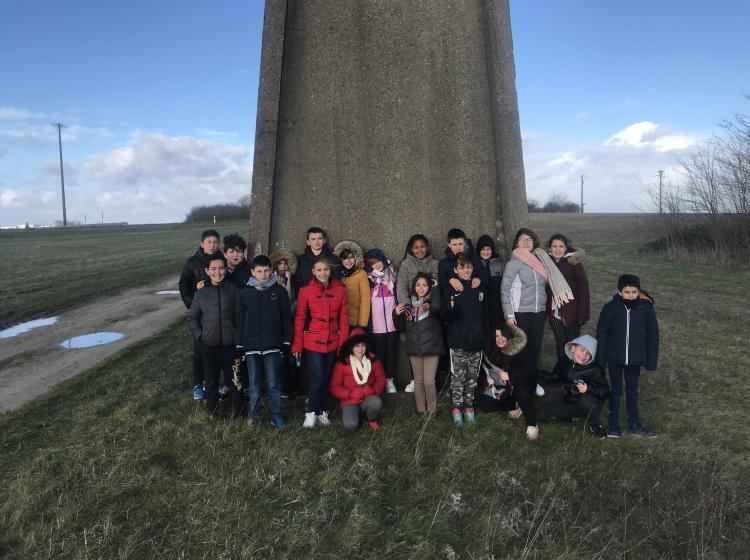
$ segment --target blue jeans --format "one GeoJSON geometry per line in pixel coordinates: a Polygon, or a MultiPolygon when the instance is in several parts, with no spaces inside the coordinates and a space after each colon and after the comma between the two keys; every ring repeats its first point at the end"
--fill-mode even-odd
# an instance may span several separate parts
{"type": "Polygon", "coordinates": [[[264,354],[246,354],[246,362],[248,370],[250,394],[248,411],[250,420],[260,421],[260,401],[264,380],[266,381],[270,403],[272,417],[282,417],[281,392],[282,383],[281,378],[281,352],[271,352],[264,354]]]}
{"type": "Polygon", "coordinates": [[[306,351],[310,374],[309,395],[307,410],[309,412],[321,413],[327,408],[326,404],[330,375],[336,355],[335,351],[323,353],[312,351],[306,351]]]}
{"type": "Polygon", "coordinates": [[[623,391],[623,376],[625,383],[626,405],[628,420],[628,427],[631,431],[640,425],[638,395],[638,384],[640,373],[640,366],[616,364],[609,363],[608,368],[610,377],[611,389],[611,395],[609,399],[609,414],[608,427],[610,431],[619,431],[620,427],[619,423],[620,401],[623,391]]]}

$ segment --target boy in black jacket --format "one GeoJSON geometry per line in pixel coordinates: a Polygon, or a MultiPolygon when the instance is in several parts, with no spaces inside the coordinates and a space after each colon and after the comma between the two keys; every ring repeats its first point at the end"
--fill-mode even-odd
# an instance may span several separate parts
{"type": "Polygon", "coordinates": [[[609,395],[609,387],[602,367],[594,361],[597,350],[597,340],[589,335],[582,335],[567,343],[564,348],[565,354],[558,361],[554,369],[556,376],[562,383],[565,393],[564,399],[550,402],[542,406],[537,413],[537,417],[540,421],[565,420],[576,418],[585,418],[590,433],[596,437],[606,437],[606,432],[600,424],[600,413],[605,400],[609,395]]]}
{"type": "Polygon", "coordinates": [[[278,429],[284,428],[281,402],[282,380],[282,352],[289,352],[292,342],[293,330],[289,297],[286,289],[278,284],[269,258],[263,254],[254,258],[251,264],[251,277],[248,282],[248,286],[240,292],[236,308],[236,330],[235,343],[245,355],[249,376],[250,398],[248,409],[250,426],[260,423],[260,399],[264,381],[266,381],[271,409],[271,424],[278,429]]]}
{"type": "Polygon", "coordinates": [[[627,414],[629,431],[633,436],[654,438],[656,434],[645,427],[639,418],[638,385],[641,365],[650,371],[656,370],[659,347],[659,327],[653,306],[654,300],[645,291],[640,290],[640,278],[631,274],[624,274],[618,278],[618,293],[602,308],[597,325],[597,337],[599,344],[597,362],[603,366],[607,364],[612,388],[609,407],[608,437],[617,438],[621,435],[619,420],[619,408],[623,385],[623,376],[625,381],[627,414]]]}
{"type": "Polygon", "coordinates": [[[220,251],[206,257],[205,273],[209,279],[201,289],[196,292],[187,315],[189,329],[199,349],[202,359],[205,378],[205,395],[207,412],[213,416],[216,412],[219,395],[219,383],[221,372],[224,372],[225,381],[230,378],[234,359],[235,300],[238,289],[226,280],[226,259],[220,251]]]}
{"type": "MultiPolygon", "coordinates": [[[[196,253],[187,259],[181,272],[178,285],[181,297],[186,309],[190,309],[196,291],[203,286],[207,278],[205,271],[206,264],[205,260],[206,256],[211,255],[219,250],[219,233],[213,229],[209,229],[202,232],[199,248],[196,253]]],[[[204,374],[201,353],[197,341],[194,346],[193,357],[193,372],[192,379],[194,400],[202,400],[204,396],[204,374]]]]}
{"type": "Polygon", "coordinates": [[[463,424],[462,414],[467,423],[472,424],[476,422],[474,410],[474,399],[482,356],[485,345],[487,302],[484,282],[475,287],[472,283],[473,266],[471,257],[463,253],[458,253],[454,270],[461,284],[461,290],[457,290],[453,285],[449,284],[445,289],[446,301],[444,305],[443,318],[448,325],[447,332],[447,344],[450,350],[451,368],[451,397],[453,405],[452,416],[453,424],[458,426],[463,424]]]}
{"type": "Polygon", "coordinates": [[[246,240],[237,233],[233,233],[224,237],[223,241],[224,245],[224,253],[227,260],[227,277],[228,281],[236,285],[241,290],[247,283],[250,277],[250,265],[245,256],[245,252],[247,245],[246,240]]]}

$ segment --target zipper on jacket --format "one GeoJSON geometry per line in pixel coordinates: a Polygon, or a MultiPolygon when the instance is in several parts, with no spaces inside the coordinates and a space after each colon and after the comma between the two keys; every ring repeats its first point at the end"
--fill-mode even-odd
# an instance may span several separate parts
{"type": "Polygon", "coordinates": [[[221,287],[217,285],[218,300],[219,322],[220,346],[224,347],[223,342],[223,320],[222,316],[221,295],[221,287]]]}
{"type": "Polygon", "coordinates": [[[535,286],[535,312],[539,312],[538,305],[538,286],[537,273],[532,268],[533,276],[534,274],[535,286]]]}
{"type": "Polygon", "coordinates": [[[626,334],[625,361],[625,365],[629,365],[629,351],[630,317],[630,309],[626,308],[626,334]]]}

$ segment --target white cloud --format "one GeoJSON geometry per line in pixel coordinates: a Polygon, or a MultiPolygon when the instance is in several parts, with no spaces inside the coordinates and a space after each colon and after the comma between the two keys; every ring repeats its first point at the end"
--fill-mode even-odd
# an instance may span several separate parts
{"type": "Polygon", "coordinates": [[[213,129],[205,128],[197,128],[194,132],[200,136],[214,137],[233,138],[238,136],[238,132],[234,132],[222,131],[213,129]]]}
{"type": "MultiPolygon", "coordinates": [[[[37,163],[35,166],[35,170],[40,174],[52,176],[59,178],[60,170],[59,159],[48,159],[37,163]]],[[[64,160],[63,167],[65,181],[66,185],[74,186],[77,184],[78,170],[72,163],[67,160],[64,160]]]]}
{"type": "Polygon", "coordinates": [[[585,175],[584,186],[584,200],[588,212],[631,212],[645,205],[644,185],[653,183],[657,170],[662,169],[675,177],[678,173],[677,166],[670,152],[675,147],[684,148],[704,137],[700,134],[670,131],[666,127],[648,122],[630,126],[612,135],[600,144],[581,144],[548,138],[524,145],[524,154],[528,197],[542,203],[553,193],[565,193],[573,202],[579,202],[581,175],[585,175]]]}
{"type": "Polygon", "coordinates": [[[574,116],[574,121],[577,123],[581,122],[588,118],[593,113],[590,111],[581,111],[574,116]]]}
{"type": "Polygon", "coordinates": [[[631,125],[619,131],[603,142],[605,146],[611,146],[643,148],[652,148],[662,152],[683,149],[693,144],[700,138],[696,135],[671,132],[668,128],[649,121],[643,121],[631,125]]]}
{"type": "Polygon", "coordinates": [[[22,108],[3,106],[5,107],[0,107],[0,119],[14,120],[18,120],[47,118],[49,116],[45,113],[32,111],[28,109],[22,108]]]}

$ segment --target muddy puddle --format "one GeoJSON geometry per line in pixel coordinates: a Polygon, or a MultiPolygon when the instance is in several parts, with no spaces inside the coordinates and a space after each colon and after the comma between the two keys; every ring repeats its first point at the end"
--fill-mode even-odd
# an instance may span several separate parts
{"type": "Polygon", "coordinates": [[[78,336],[67,339],[60,343],[60,346],[67,349],[77,349],[86,348],[103,345],[117,341],[125,336],[121,333],[113,332],[97,332],[78,336]]]}
{"type": "Polygon", "coordinates": [[[52,325],[56,323],[59,317],[55,316],[53,317],[45,318],[24,322],[0,331],[0,339],[4,339],[13,337],[30,331],[37,328],[52,325]]]}

